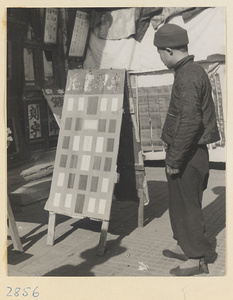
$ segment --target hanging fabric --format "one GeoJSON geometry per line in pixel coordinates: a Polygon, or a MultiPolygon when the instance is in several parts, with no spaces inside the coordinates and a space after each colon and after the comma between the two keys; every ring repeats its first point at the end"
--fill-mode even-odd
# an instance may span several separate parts
{"type": "Polygon", "coordinates": [[[156,15],[162,14],[161,13],[163,8],[161,7],[155,7],[153,8],[149,7],[145,8],[136,8],[136,33],[132,36],[134,37],[136,41],[141,42],[149,26],[151,18],[156,15]]]}
{"type": "Polygon", "coordinates": [[[136,8],[130,8],[126,9],[122,9],[111,11],[107,11],[98,16],[99,20],[98,24],[96,24],[95,29],[94,28],[96,35],[100,38],[110,40],[116,40],[126,38],[130,36],[136,32],[135,23],[135,12],[136,8]]]}

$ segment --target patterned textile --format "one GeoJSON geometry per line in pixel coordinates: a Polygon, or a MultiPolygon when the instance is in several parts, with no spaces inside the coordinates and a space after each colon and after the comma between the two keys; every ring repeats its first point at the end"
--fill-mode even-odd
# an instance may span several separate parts
{"type": "MultiPolygon", "coordinates": [[[[225,145],[225,126],[224,122],[223,103],[222,94],[220,78],[219,74],[215,70],[208,74],[212,87],[212,91],[213,99],[215,106],[216,116],[218,128],[220,134],[221,140],[217,143],[222,147],[226,146],[225,145]]],[[[218,68],[219,67],[215,68],[218,69],[218,68]]]]}

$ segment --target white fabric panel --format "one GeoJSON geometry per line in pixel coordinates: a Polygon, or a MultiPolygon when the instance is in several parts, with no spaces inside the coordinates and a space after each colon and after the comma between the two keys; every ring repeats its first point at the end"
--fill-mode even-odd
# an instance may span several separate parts
{"type": "Polygon", "coordinates": [[[138,58],[139,57],[136,45],[138,42],[133,38],[117,40],[106,40],[98,38],[92,30],[90,35],[89,46],[88,46],[86,59],[84,62],[84,69],[110,69],[108,68],[117,69],[136,69],[134,70],[140,69],[138,58]]]}
{"type": "Polygon", "coordinates": [[[195,54],[195,60],[202,60],[206,59],[209,55],[216,54],[225,54],[225,8],[219,8],[213,8],[207,9],[190,21],[185,24],[185,28],[186,28],[189,34],[189,38],[190,42],[189,49],[190,54],[195,54]]]}
{"type": "MultiPolygon", "coordinates": [[[[125,69],[137,71],[160,70],[166,69],[166,68],[161,61],[157,52],[157,48],[153,44],[155,29],[150,25],[141,43],[137,42],[132,38],[117,40],[105,40],[98,38],[92,31],[90,38],[89,46],[87,52],[87,56],[84,62],[84,68],[98,69],[109,68],[125,69]]],[[[190,43],[189,48],[189,53],[195,55],[195,60],[205,60],[209,55],[216,54],[225,54],[225,8],[221,7],[207,9],[188,22],[184,24],[182,16],[177,16],[171,19],[169,22],[182,26],[188,30],[190,43]]]]}
{"type": "Polygon", "coordinates": [[[138,76],[138,87],[151,87],[155,86],[157,87],[161,86],[172,85],[174,81],[174,77],[173,73],[170,73],[166,74],[158,74],[148,75],[150,74],[138,76]]]}

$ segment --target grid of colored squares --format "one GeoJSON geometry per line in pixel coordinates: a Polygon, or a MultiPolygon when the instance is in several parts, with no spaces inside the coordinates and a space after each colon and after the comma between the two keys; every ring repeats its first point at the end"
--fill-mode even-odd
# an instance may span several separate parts
{"type": "Polygon", "coordinates": [[[70,149],[73,151],[85,151],[90,152],[90,151],[98,153],[102,153],[104,151],[109,152],[113,152],[114,148],[114,138],[107,138],[106,142],[105,143],[105,138],[100,136],[101,137],[86,136],[83,138],[81,142],[80,143],[81,137],[82,136],[76,135],[72,137],[68,136],[64,136],[63,138],[62,149],[70,149]]]}
{"type": "Polygon", "coordinates": [[[58,174],[57,185],[59,187],[63,187],[69,189],[73,189],[76,185],[78,190],[81,190],[86,191],[88,182],[88,179],[90,179],[90,191],[92,192],[96,192],[100,189],[101,194],[102,193],[107,193],[109,190],[109,179],[108,177],[104,177],[102,178],[98,176],[91,176],[83,174],[78,174],[72,173],[66,174],[68,173],[60,173],[58,174]]]}
{"type": "Polygon", "coordinates": [[[112,162],[112,157],[93,156],[89,155],[76,155],[72,154],[71,156],[65,155],[67,154],[62,154],[60,157],[60,162],[59,164],[60,168],[68,168],[76,170],[78,165],[78,160],[80,156],[80,170],[83,171],[95,170],[97,171],[102,170],[106,172],[111,172],[112,162]],[[69,159],[70,156],[70,161],[69,159]]]}
{"type": "Polygon", "coordinates": [[[54,197],[53,206],[56,207],[72,208],[72,203],[76,202],[75,203],[74,212],[77,213],[82,213],[83,211],[84,201],[88,201],[87,212],[94,213],[97,209],[97,213],[104,214],[106,205],[106,199],[100,199],[99,201],[97,199],[87,194],[81,194],[82,191],[85,192],[89,183],[90,185],[90,192],[94,193],[98,191],[103,195],[109,192],[109,187],[110,179],[106,177],[107,178],[100,178],[97,176],[93,176],[91,177],[87,175],[82,174],[78,175],[70,173],[68,176],[64,173],[58,173],[57,187],[63,187],[66,180],[67,189],[73,189],[75,181],[75,177],[77,177],[77,184],[78,186],[76,194],[67,192],[64,199],[62,193],[56,192],[54,197]],[[99,208],[98,205],[98,201],[99,203],[99,208]]]}
{"type": "Polygon", "coordinates": [[[123,95],[118,97],[110,95],[104,96],[76,95],[72,96],[65,96],[59,140],[51,191],[50,202],[51,211],[72,215],[83,214],[90,217],[99,217],[105,219],[109,219],[115,177],[120,131],[121,124],[123,95]]]}
{"type": "Polygon", "coordinates": [[[89,199],[84,199],[86,198],[85,194],[79,194],[75,195],[67,193],[64,199],[64,203],[62,203],[63,199],[62,194],[60,193],[55,193],[54,199],[53,206],[58,208],[59,207],[63,206],[64,208],[69,209],[72,207],[73,203],[75,204],[74,208],[74,212],[78,214],[82,214],[83,210],[84,204],[87,200],[87,212],[91,213],[95,213],[95,212],[99,215],[103,215],[105,212],[107,201],[106,199],[99,199],[92,197],[87,198],[89,199]]]}
{"type": "Polygon", "coordinates": [[[82,96],[78,97],[69,97],[67,100],[67,111],[71,111],[76,110],[81,112],[82,110],[85,114],[90,115],[96,115],[98,111],[99,112],[107,112],[105,111],[117,112],[119,105],[119,98],[115,96],[108,98],[110,97],[91,96],[85,97],[82,96]]]}
{"type": "Polygon", "coordinates": [[[68,116],[65,120],[64,130],[72,130],[76,131],[87,130],[96,130],[100,133],[108,132],[109,133],[114,133],[116,132],[116,128],[117,120],[115,119],[110,119],[108,123],[106,122],[109,120],[104,119],[100,119],[86,120],[80,117],[73,118],[69,117],[68,116]]]}

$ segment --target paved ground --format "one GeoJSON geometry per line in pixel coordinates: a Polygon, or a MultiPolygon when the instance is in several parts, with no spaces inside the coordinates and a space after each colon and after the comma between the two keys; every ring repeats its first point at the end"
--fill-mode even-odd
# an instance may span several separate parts
{"type": "MultiPolygon", "coordinates": [[[[57,216],[56,236],[55,245],[51,246],[46,245],[47,234],[48,212],[43,209],[44,201],[27,208],[23,211],[15,211],[15,218],[25,253],[14,252],[11,239],[8,235],[8,276],[15,276],[170,276],[169,270],[179,265],[179,261],[163,257],[161,253],[163,249],[173,245],[172,235],[170,227],[168,212],[167,189],[163,167],[146,167],[150,199],[150,204],[145,207],[145,222],[143,228],[137,228],[137,203],[131,202],[113,201],[110,224],[105,255],[101,257],[96,255],[96,247],[99,241],[101,223],[88,219],[77,220],[60,215],[57,216]]],[[[212,169],[210,173],[209,188],[205,191],[203,200],[204,214],[207,225],[207,232],[212,242],[216,244],[216,249],[218,256],[215,263],[209,265],[210,274],[201,276],[225,276],[225,171],[212,169]]]]}

